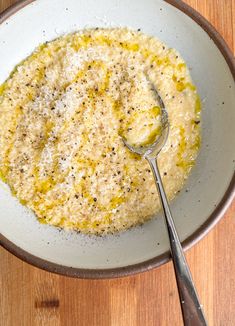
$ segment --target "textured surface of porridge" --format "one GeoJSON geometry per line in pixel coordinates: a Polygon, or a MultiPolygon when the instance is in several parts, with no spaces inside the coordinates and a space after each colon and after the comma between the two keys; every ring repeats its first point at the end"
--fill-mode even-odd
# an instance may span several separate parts
{"type": "Polygon", "coordinates": [[[23,204],[32,209],[41,222],[67,228],[73,228],[86,233],[104,234],[125,229],[150,219],[159,210],[160,205],[153,178],[147,162],[142,158],[129,152],[122,142],[121,135],[137,144],[150,142],[159,130],[160,109],[151,89],[151,82],[158,90],[168,111],[170,123],[170,131],[168,141],[159,156],[159,166],[168,197],[172,199],[181,189],[195,161],[200,144],[200,101],[184,61],[177,52],[156,39],[147,36],[140,32],[120,28],[86,30],[65,36],[41,46],[30,56],[16,67],[8,79],[0,88],[0,176],[10,187],[13,193],[23,204]]]}

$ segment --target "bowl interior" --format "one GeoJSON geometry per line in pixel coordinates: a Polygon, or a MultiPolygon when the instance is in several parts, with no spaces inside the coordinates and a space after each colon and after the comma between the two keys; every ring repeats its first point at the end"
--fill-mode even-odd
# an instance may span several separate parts
{"type": "MultiPolygon", "coordinates": [[[[59,1],[55,0],[39,0],[29,4],[5,21],[0,26],[0,83],[5,80],[15,65],[32,52],[38,44],[55,38],[62,34],[85,28],[98,26],[103,27],[126,26],[136,29],[140,28],[144,32],[157,37],[180,52],[190,68],[192,76],[203,102],[202,119],[202,145],[197,163],[190,176],[183,191],[171,204],[172,211],[181,240],[185,239],[194,233],[207,220],[221,200],[232,178],[235,163],[235,139],[233,130],[235,123],[235,90],[233,78],[229,68],[223,56],[214,43],[203,29],[185,14],[166,2],[158,0],[138,0],[128,2],[128,9],[126,0],[88,0],[84,1],[70,0],[59,1]]],[[[18,203],[16,199],[11,196],[7,186],[0,182],[0,230],[1,234],[20,248],[33,255],[51,262],[74,268],[95,269],[106,269],[132,265],[143,262],[160,255],[167,251],[169,247],[165,227],[161,214],[155,219],[140,227],[134,228],[121,234],[104,238],[90,237],[72,232],[60,231],[52,227],[39,224],[32,213],[18,203]]]]}

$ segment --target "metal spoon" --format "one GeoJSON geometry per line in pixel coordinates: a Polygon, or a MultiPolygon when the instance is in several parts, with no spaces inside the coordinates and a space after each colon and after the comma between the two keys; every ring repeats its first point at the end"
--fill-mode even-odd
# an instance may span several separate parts
{"type": "Polygon", "coordinates": [[[129,150],[143,156],[150,164],[155,180],[164,214],[167,229],[169,238],[171,254],[174,266],[175,273],[180,301],[184,325],[189,326],[203,326],[207,325],[205,317],[191,275],[176,229],[164,189],[157,163],[157,157],[166,142],[169,131],[168,115],[162,100],[156,89],[153,87],[154,90],[162,111],[161,120],[162,127],[161,134],[154,143],[148,146],[138,147],[134,147],[128,144],[127,140],[123,139],[124,144],[128,147],[129,150]]]}

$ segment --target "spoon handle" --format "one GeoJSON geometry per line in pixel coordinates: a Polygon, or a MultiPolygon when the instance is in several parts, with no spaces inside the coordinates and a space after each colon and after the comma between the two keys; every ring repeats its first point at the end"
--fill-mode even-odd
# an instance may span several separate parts
{"type": "Polygon", "coordinates": [[[156,158],[152,158],[146,157],[151,167],[159,194],[165,218],[165,220],[169,237],[171,253],[172,258],[174,267],[180,301],[181,307],[184,323],[184,325],[189,326],[203,326],[207,325],[207,323],[193,282],[189,268],[184,255],[183,251],[175,226],[171,213],[158,168],[156,158]]]}

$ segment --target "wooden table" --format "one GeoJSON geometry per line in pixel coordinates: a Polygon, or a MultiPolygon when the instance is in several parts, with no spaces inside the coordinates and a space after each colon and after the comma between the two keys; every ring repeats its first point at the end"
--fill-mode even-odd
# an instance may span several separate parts
{"type": "MultiPolygon", "coordinates": [[[[121,279],[97,281],[71,279],[45,272],[26,264],[0,247],[0,261],[1,265],[0,278],[0,326],[35,326],[39,325],[48,326],[54,325],[83,326],[177,326],[182,325],[181,315],[172,264],[168,263],[160,268],[143,274],[121,279]]],[[[235,326],[235,258],[233,250],[235,249],[235,200],[224,217],[216,227],[199,243],[187,252],[187,258],[202,302],[210,325],[221,326],[235,326]]],[[[235,0],[187,0],[186,2],[199,11],[219,30],[232,50],[235,51],[235,0]]],[[[15,2],[15,0],[0,0],[0,12],[15,2]]]]}

